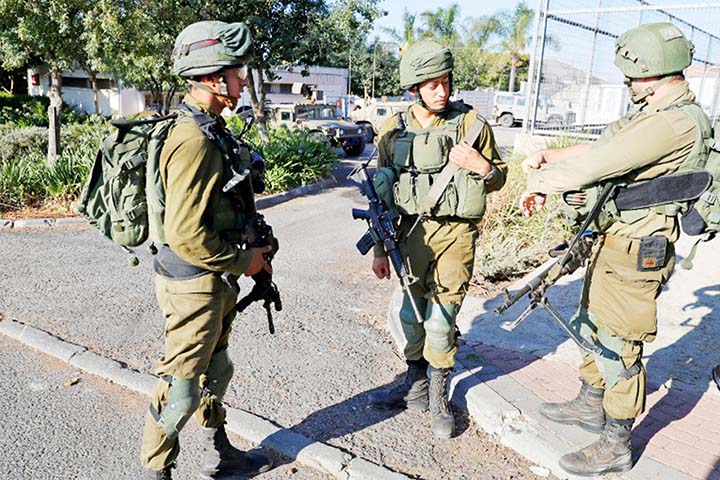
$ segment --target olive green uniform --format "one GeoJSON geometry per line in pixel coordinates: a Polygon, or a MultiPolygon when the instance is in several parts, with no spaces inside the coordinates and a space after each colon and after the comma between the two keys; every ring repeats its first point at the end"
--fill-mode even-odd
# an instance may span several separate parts
{"type": "MultiPolygon", "coordinates": [[[[465,219],[453,216],[423,218],[413,229],[417,215],[402,215],[399,229],[401,250],[408,261],[411,274],[419,279],[410,288],[420,313],[424,316],[423,323],[418,323],[410,306],[409,299],[405,298],[400,313],[400,320],[407,342],[404,353],[407,360],[414,361],[424,357],[434,368],[453,368],[457,349],[455,338],[455,319],[465,295],[473,272],[475,245],[478,234],[476,223],[479,219],[465,219]]],[[[491,128],[486,123],[473,146],[492,166],[495,175],[485,183],[485,192],[497,190],[503,186],[507,169],[501,159],[491,128]]],[[[396,115],[386,121],[380,129],[378,144],[378,169],[392,166],[398,137],[398,119],[396,115]]],[[[464,136],[475,120],[475,115],[470,112],[459,123],[460,137],[464,136]]],[[[427,128],[441,127],[446,124],[445,114],[438,114],[427,128]]],[[[415,129],[422,128],[409,109],[407,117],[411,127],[415,129]]],[[[385,256],[382,246],[376,246],[375,256],[385,256]]],[[[480,181],[479,175],[469,173],[480,181]]]]}
{"type": "MultiPolygon", "coordinates": [[[[643,342],[653,341],[657,332],[656,299],[672,272],[675,260],[673,244],[679,237],[678,217],[650,208],[633,212],[613,221],[603,232],[592,256],[585,280],[580,309],[573,321],[595,326],[597,330],[594,336],[599,342],[618,353],[622,362],[610,360],[603,356],[587,355],[580,368],[581,377],[593,387],[605,389],[603,406],[608,415],[616,419],[629,419],[637,417],[644,410],[646,373],[641,361],[643,342]],[[669,240],[664,266],[656,271],[638,271],[638,250],[642,237],[663,236],[669,240]]],[[[694,94],[689,91],[687,82],[682,82],[668,90],[651,104],[609,125],[587,153],[544,165],[540,169],[529,171],[527,191],[548,194],[585,188],[607,179],[620,179],[627,183],[655,178],[675,171],[692,150],[696,137],[696,124],[681,110],[669,106],[694,100],[694,94]]]]}
{"type": "MultiPolygon", "coordinates": [[[[157,298],[165,319],[165,352],[157,366],[157,372],[162,378],[157,382],[150,407],[160,413],[167,408],[176,408],[168,394],[171,383],[186,385],[191,405],[186,406],[204,427],[217,428],[224,423],[225,411],[220,402],[232,375],[232,365],[227,354],[228,340],[235,312],[237,289],[224,282],[221,277],[222,271],[240,275],[248,268],[252,254],[225,240],[223,233],[240,228],[242,216],[229,197],[221,192],[225,170],[223,157],[217,145],[208,139],[188,113],[181,113],[163,148],[160,160],[160,170],[166,197],[164,228],[167,245],[181,260],[197,268],[199,273],[190,278],[174,279],[158,274],[156,278],[157,298]]],[[[169,436],[150,411],[147,416],[142,445],[142,463],[147,469],[160,470],[174,461],[179,451],[177,434],[169,436]]],[[[183,102],[215,118],[207,106],[188,95],[183,102]]],[[[184,421],[175,429],[182,429],[184,421]]]]}

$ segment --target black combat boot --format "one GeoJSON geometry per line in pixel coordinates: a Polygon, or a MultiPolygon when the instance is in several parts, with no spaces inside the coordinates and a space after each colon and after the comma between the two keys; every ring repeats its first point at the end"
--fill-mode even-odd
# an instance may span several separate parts
{"type": "Polygon", "coordinates": [[[173,463],[159,471],[147,469],[145,471],[145,480],[172,480],[171,469],[175,468],[175,464],[173,463]]]}
{"type": "Polygon", "coordinates": [[[423,410],[428,410],[428,383],[427,372],[428,362],[424,359],[412,361],[407,360],[408,368],[404,381],[400,384],[391,389],[372,392],[369,396],[369,402],[371,406],[381,409],[407,408],[423,410]]]}
{"type": "Polygon", "coordinates": [[[580,476],[590,476],[601,475],[613,472],[627,472],[632,468],[631,431],[634,419],[618,420],[607,415],[606,424],[601,436],[597,441],[579,451],[562,456],[559,461],[559,465],[568,472],[580,476]]]}
{"type": "Polygon", "coordinates": [[[712,375],[713,379],[716,384],[716,385],[720,390],[720,365],[716,365],[712,371],[712,375]]]}
{"type": "Polygon", "coordinates": [[[595,433],[599,433],[603,431],[605,424],[605,413],[602,405],[604,392],[603,389],[593,387],[583,381],[583,383],[577,397],[570,401],[559,403],[545,403],[541,404],[539,411],[544,417],[560,423],[577,425],[588,431],[595,433]]]}
{"type": "Polygon", "coordinates": [[[201,477],[205,479],[227,479],[242,475],[253,475],[268,471],[272,466],[272,459],[258,452],[244,452],[237,449],[230,444],[224,426],[217,428],[202,428],[205,439],[205,443],[201,465],[201,477]]]}
{"type": "Polygon", "coordinates": [[[448,395],[447,391],[448,381],[452,369],[436,369],[430,366],[430,400],[431,428],[433,435],[437,438],[446,439],[452,437],[454,430],[454,418],[448,400],[448,395]]]}

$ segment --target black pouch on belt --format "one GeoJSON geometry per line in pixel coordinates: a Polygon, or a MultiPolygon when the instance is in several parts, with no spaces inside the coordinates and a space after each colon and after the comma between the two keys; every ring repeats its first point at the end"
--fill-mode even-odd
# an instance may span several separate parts
{"type": "Polygon", "coordinates": [[[637,267],[638,271],[657,271],[664,267],[666,262],[666,256],[668,245],[668,241],[667,237],[661,236],[648,236],[642,237],[638,253],[637,267]]]}

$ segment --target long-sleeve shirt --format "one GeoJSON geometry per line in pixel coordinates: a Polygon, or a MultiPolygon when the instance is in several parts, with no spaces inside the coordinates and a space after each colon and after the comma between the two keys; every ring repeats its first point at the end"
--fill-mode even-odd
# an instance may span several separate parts
{"type": "MultiPolygon", "coordinates": [[[[210,271],[225,271],[238,275],[245,271],[251,260],[251,253],[223,239],[221,232],[237,225],[237,211],[229,196],[222,193],[223,171],[223,158],[218,146],[208,139],[189,115],[180,118],[168,136],[160,156],[160,170],[165,192],[165,208],[164,227],[166,243],[180,258],[191,264],[210,271]]],[[[218,117],[209,111],[209,107],[188,94],[184,99],[185,103],[212,116],[218,117]]]]}
{"type": "MultiPolygon", "coordinates": [[[[638,110],[610,124],[587,152],[558,161],[545,164],[538,170],[531,170],[528,174],[527,191],[536,193],[551,194],[587,188],[605,180],[620,178],[628,182],[652,179],[675,171],[692,149],[696,138],[696,125],[680,108],[668,109],[671,105],[695,100],[695,95],[689,90],[687,82],[683,81],[670,89],[652,103],[644,105],[638,110]]],[[[659,213],[652,209],[646,209],[646,216],[632,223],[615,222],[606,230],[607,234],[636,238],[659,234],[665,235],[672,241],[678,240],[679,232],[677,218],[659,213]]]]}

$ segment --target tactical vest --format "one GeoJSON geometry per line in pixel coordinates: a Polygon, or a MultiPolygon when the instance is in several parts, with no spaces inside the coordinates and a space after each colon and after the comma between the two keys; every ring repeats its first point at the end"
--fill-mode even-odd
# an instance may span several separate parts
{"type": "MultiPolygon", "coordinates": [[[[411,121],[410,110],[398,114],[398,126],[393,143],[392,169],[394,174],[393,199],[399,213],[405,215],[417,215],[422,213],[420,207],[422,200],[427,197],[432,185],[449,160],[449,152],[462,138],[461,129],[465,115],[472,109],[459,102],[449,102],[445,124],[429,128],[414,128],[411,121]]],[[[465,169],[459,169],[430,213],[431,217],[457,217],[467,219],[480,219],[484,213],[486,205],[486,194],[484,181],[480,175],[465,169]]]]}

